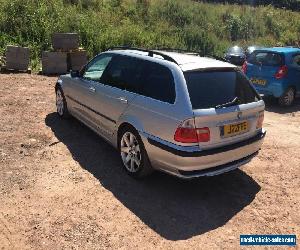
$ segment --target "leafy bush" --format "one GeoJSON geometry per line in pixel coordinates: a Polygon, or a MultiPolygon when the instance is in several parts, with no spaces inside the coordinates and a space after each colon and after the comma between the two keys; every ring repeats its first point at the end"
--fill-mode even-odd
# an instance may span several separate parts
{"type": "Polygon", "coordinates": [[[241,45],[254,44],[260,44],[265,46],[282,44],[295,45],[300,41],[300,13],[278,9],[270,6],[262,7],[253,7],[245,5],[213,4],[198,2],[190,0],[0,0],[0,53],[4,52],[6,45],[13,44],[30,47],[32,52],[32,67],[38,68],[40,55],[43,50],[51,50],[51,35],[55,32],[79,32],[81,39],[81,45],[87,49],[90,57],[112,46],[128,45],[152,48],[167,47],[194,50],[206,55],[210,54],[223,55],[225,49],[233,43],[241,45]]]}
{"type": "Polygon", "coordinates": [[[275,7],[280,8],[284,8],[296,11],[300,11],[300,0],[197,0],[199,1],[215,3],[222,3],[237,4],[241,5],[243,4],[247,4],[256,6],[263,5],[272,5],[275,7]]]}

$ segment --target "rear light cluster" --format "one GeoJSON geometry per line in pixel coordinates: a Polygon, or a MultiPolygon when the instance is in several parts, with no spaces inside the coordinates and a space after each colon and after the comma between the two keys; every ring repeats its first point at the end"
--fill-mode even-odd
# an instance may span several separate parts
{"type": "Polygon", "coordinates": [[[174,140],[178,142],[185,143],[191,143],[206,142],[210,141],[210,132],[209,128],[205,127],[201,128],[196,128],[195,125],[194,119],[188,119],[183,122],[177,129],[174,136],[174,140]]]}
{"type": "Polygon", "coordinates": [[[256,128],[258,129],[261,129],[263,125],[264,117],[264,111],[263,111],[259,112],[256,128]]]}
{"type": "Polygon", "coordinates": [[[287,75],[288,71],[288,67],[285,65],[284,65],[280,67],[276,73],[275,76],[276,79],[281,79],[285,77],[287,75]]]}
{"type": "Polygon", "coordinates": [[[242,70],[245,75],[247,72],[247,62],[246,60],[242,66],[242,70]]]}

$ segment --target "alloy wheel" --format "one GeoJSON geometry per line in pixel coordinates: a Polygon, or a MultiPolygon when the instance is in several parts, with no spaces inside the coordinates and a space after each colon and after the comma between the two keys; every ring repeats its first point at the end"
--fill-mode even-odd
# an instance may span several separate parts
{"type": "Polygon", "coordinates": [[[58,89],[56,92],[56,103],[57,111],[60,116],[62,116],[64,112],[64,101],[63,96],[60,90],[58,89]]]}
{"type": "Polygon", "coordinates": [[[140,146],[136,137],[133,133],[129,132],[125,132],[127,133],[124,133],[121,140],[120,147],[121,157],[124,165],[129,172],[134,173],[135,173],[140,169],[142,161],[142,158],[140,146]]]}
{"type": "Polygon", "coordinates": [[[294,100],[294,93],[293,89],[289,89],[284,98],[286,106],[287,105],[291,105],[294,100]]]}

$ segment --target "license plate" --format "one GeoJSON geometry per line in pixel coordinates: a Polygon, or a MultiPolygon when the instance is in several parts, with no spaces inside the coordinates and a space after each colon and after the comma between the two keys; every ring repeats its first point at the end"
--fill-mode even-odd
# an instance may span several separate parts
{"type": "Polygon", "coordinates": [[[251,78],[250,80],[253,84],[264,85],[262,86],[266,85],[266,80],[254,78],[251,78]]]}
{"type": "Polygon", "coordinates": [[[225,126],[221,127],[221,136],[224,137],[229,137],[245,133],[249,130],[249,126],[248,121],[244,121],[244,122],[233,124],[223,125],[225,126]]]}

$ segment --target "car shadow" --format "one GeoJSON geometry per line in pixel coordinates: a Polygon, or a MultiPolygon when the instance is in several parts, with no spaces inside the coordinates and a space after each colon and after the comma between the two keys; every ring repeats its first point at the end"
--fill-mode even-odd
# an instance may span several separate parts
{"type": "Polygon", "coordinates": [[[45,119],[46,125],[51,128],[58,140],[67,146],[75,161],[79,163],[82,168],[90,172],[94,177],[98,179],[101,185],[108,190],[127,208],[131,211],[153,230],[166,239],[174,241],[188,239],[194,236],[199,235],[222,226],[227,223],[230,219],[253,201],[256,195],[260,190],[258,183],[240,169],[229,173],[218,176],[201,178],[189,181],[183,180],[158,172],[148,178],[138,181],[128,176],[123,169],[117,151],[92,131],[74,119],[62,120],[58,117],[56,113],[50,113],[45,119]]]}
{"type": "Polygon", "coordinates": [[[268,97],[270,98],[264,98],[265,104],[266,105],[265,108],[266,111],[281,114],[285,114],[292,113],[300,111],[300,98],[297,98],[293,104],[292,106],[288,107],[283,107],[278,104],[278,100],[276,98],[272,98],[268,97]]]}

